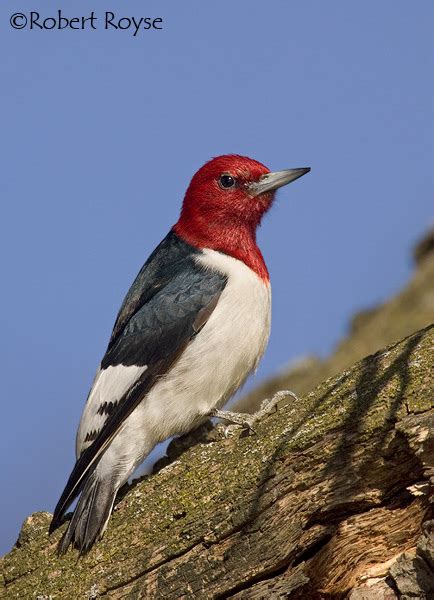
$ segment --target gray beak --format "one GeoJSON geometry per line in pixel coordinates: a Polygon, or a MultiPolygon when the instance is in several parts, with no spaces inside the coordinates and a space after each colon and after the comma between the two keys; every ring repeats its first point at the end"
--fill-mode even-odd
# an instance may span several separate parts
{"type": "Polygon", "coordinates": [[[310,171],[310,168],[299,168],[295,169],[288,169],[263,175],[258,182],[250,184],[249,189],[250,192],[254,197],[264,193],[273,191],[296,180],[310,171]]]}

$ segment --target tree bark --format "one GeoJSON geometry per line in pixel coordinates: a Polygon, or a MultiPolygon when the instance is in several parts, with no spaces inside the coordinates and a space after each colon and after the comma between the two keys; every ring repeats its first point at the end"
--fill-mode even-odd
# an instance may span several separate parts
{"type": "Polygon", "coordinates": [[[327,380],[295,403],[293,399],[258,424],[256,436],[232,430],[228,438],[221,435],[222,425],[202,437],[202,441],[179,455],[182,442],[171,446],[176,459],[158,472],[130,486],[117,505],[104,538],[82,559],[74,549],[58,559],[55,547],[64,528],[48,538],[49,513],[35,513],[26,520],[15,548],[1,560],[0,596],[6,598],[166,598],[269,598],[314,599],[349,598],[353,600],[407,598],[434,598],[434,515],[430,498],[434,476],[433,325],[376,354],[366,358],[338,376],[327,380]]]}

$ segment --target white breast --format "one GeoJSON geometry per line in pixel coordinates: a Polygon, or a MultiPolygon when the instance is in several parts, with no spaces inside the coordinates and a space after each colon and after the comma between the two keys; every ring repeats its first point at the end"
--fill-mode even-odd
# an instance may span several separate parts
{"type": "Polygon", "coordinates": [[[215,251],[207,249],[196,259],[207,268],[218,270],[229,278],[215,309],[204,327],[187,348],[172,370],[156,384],[139,409],[152,432],[159,440],[175,434],[188,431],[200,415],[205,415],[213,408],[223,406],[257,366],[265,350],[270,331],[271,309],[271,291],[269,286],[241,261],[215,251]]]}

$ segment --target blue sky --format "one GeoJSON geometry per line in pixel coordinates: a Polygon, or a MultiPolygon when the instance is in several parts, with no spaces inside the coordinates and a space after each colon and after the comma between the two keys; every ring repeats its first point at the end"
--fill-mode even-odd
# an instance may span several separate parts
{"type": "Polygon", "coordinates": [[[389,298],[407,281],[411,271],[410,248],[433,220],[433,41],[434,4],[430,0],[366,2],[307,0],[303,2],[241,0],[140,2],[112,0],[110,5],[80,1],[34,3],[30,0],[4,0],[0,9],[2,209],[0,247],[3,286],[1,298],[2,431],[0,441],[2,488],[0,511],[0,553],[6,552],[15,540],[24,517],[37,510],[52,510],[72,468],[76,426],[96,367],[104,351],[118,307],[138,269],[177,218],[184,191],[194,171],[209,157],[231,152],[246,154],[263,162],[273,170],[310,165],[312,173],[279,192],[276,205],[261,227],[259,241],[270,270],[273,289],[273,325],[269,347],[255,380],[259,381],[301,354],[327,354],[343,334],[354,311],[389,298]],[[119,15],[163,17],[162,31],[141,31],[135,38],[130,31],[43,31],[13,30],[8,23],[12,12],[37,10],[46,17],[60,9],[68,16],[88,16],[92,8],[102,20],[106,9],[119,15]]]}

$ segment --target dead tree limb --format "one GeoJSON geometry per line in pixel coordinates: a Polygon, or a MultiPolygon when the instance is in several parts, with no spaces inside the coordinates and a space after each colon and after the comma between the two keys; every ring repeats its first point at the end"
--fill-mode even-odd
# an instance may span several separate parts
{"type": "Polygon", "coordinates": [[[36,513],[26,520],[16,546],[1,562],[0,596],[6,598],[210,598],[289,598],[293,599],[348,598],[352,600],[390,598],[434,598],[434,518],[430,497],[434,467],[433,347],[434,331],[433,325],[366,359],[320,385],[296,403],[292,400],[257,425],[257,435],[245,436],[238,431],[226,439],[213,433],[206,441],[187,450],[162,470],[132,486],[118,504],[103,540],[87,555],[79,560],[75,550],[58,559],[55,549],[62,530],[48,538],[49,513],[36,513]]]}

